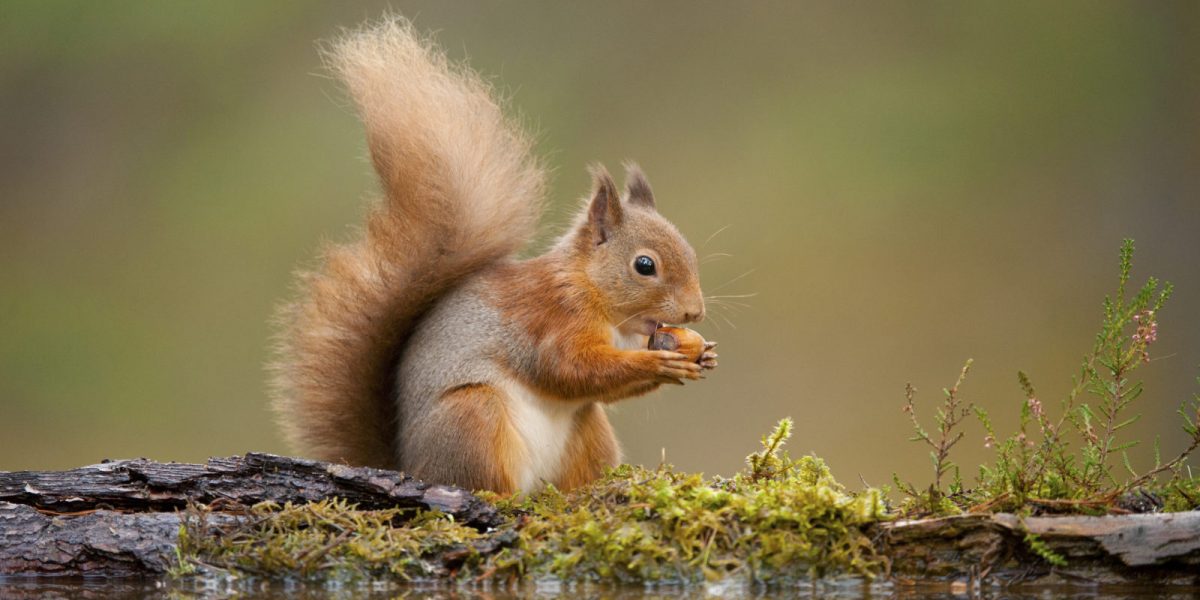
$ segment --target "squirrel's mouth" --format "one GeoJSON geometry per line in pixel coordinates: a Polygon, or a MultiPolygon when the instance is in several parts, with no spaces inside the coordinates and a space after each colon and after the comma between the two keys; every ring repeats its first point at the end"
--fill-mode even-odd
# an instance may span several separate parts
{"type": "Polygon", "coordinates": [[[661,321],[654,319],[643,319],[638,331],[641,335],[652,336],[656,330],[664,325],[661,321]]]}

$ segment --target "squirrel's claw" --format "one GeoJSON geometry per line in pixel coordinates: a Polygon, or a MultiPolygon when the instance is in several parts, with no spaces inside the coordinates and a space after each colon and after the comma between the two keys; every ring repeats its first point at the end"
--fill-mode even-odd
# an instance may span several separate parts
{"type": "Polygon", "coordinates": [[[718,344],[714,341],[706,341],[704,344],[703,351],[697,362],[700,364],[703,369],[711,370],[716,368],[718,364],[716,360],[719,354],[710,351],[718,344]]]}

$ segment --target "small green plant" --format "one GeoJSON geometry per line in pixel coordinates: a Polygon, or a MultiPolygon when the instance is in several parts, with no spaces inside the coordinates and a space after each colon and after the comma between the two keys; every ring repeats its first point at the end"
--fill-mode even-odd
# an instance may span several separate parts
{"type": "Polygon", "coordinates": [[[1058,419],[1051,419],[1029,377],[1022,371],[1016,376],[1023,394],[1018,430],[1004,439],[998,436],[986,411],[979,406],[963,405],[955,395],[966,374],[966,367],[935,417],[939,426],[937,439],[925,433],[915,416],[911,385],[907,389],[905,409],[917,434],[914,438],[934,449],[934,481],[926,493],[897,480],[899,488],[910,496],[907,511],[920,514],[944,514],[958,510],[985,510],[1092,512],[1119,511],[1122,496],[1150,485],[1168,496],[1165,505],[1186,503],[1197,482],[1182,471],[1187,457],[1200,446],[1200,394],[1178,408],[1190,443],[1177,455],[1163,463],[1155,442],[1155,466],[1142,473],[1135,471],[1126,452],[1139,442],[1120,439],[1119,434],[1140,417],[1129,410],[1143,392],[1142,382],[1130,379],[1132,372],[1150,361],[1150,351],[1158,336],[1157,316],[1171,293],[1172,285],[1151,278],[1131,296],[1127,291],[1134,251],[1133,240],[1124,240],[1120,252],[1117,294],[1104,300],[1102,323],[1090,353],[1086,354],[1072,388],[1062,402],[1058,419]],[[940,482],[949,465],[948,450],[963,437],[963,432],[952,433],[966,411],[972,409],[985,432],[984,445],[994,450],[994,462],[980,466],[977,484],[972,490],[952,487],[954,503],[940,502],[944,497],[940,482]],[[1118,456],[1128,475],[1119,479],[1113,470],[1118,456]],[[1163,474],[1171,475],[1165,483],[1158,482],[1163,474]],[[1072,451],[1071,435],[1079,447],[1072,451]]]}
{"type": "Polygon", "coordinates": [[[1136,445],[1136,441],[1119,443],[1116,433],[1137,421],[1140,415],[1127,416],[1129,405],[1143,393],[1142,382],[1129,382],[1128,377],[1137,367],[1150,360],[1149,348],[1157,339],[1156,316],[1172,292],[1172,285],[1167,282],[1159,291],[1159,282],[1153,277],[1130,299],[1126,299],[1126,287],[1130,276],[1134,248],[1132,240],[1126,240],[1121,250],[1119,287],[1115,299],[1105,298],[1103,323],[1091,355],[1083,364],[1081,377],[1088,392],[1097,399],[1095,406],[1084,402],[1073,412],[1068,405],[1065,412],[1084,441],[1081,469],[1070,473],[1081,488],[1092,495],[1120,485],[1112,474],[1111,455],[1136,445]],[[1131,335],[1126,332],[1131,326],[1137,330],[1131,335]]]}
{"type": "Polygon", "coordinates": [[[1065,557],[1051,549],[1038,535],[1027,531],[1024,537],[1025,545],[1034,553],[1053,566],[1064,567],[1068,565],[1065,557]]]}
{"type": "Polygon", "coordinates": [[[955,469],[955,478],[950,487],[950,494],[961,493],[962,486],[957,467],[949,458],[951,449],[963,438],[964,432],[955,430],[965,417],[969,415],[973,407],[971,403],[964,403],[960,395],[960,388],[965,381],[973,361],[969,359],[964,365],[954,386],[943,389],[944,401],[935,413],[936,439],[922,427],[916,415],[915,402],[915,388],[910,384],[906,385],[906,402],[902,410],[909,416],[915,435],[909,440],[925,443],[930,449],[930,457],[934,472],[934,479],[926,491],[918,491],[913,485],[900,481],[898,477],[893,477],[897,487],[909,495],[912,502],[911,508],[919,512],[933,514],[945,514],[957,512],[955,505],[948,500],[942,488],[942,479],[950,469],[955,469]]]}
{"type": "Polygon", "coordinates": [[[761,438],[762,450],[748,455],[746,461],[748,470],[744,474],[752,483],[774,478],[791,468],[791,462],[786,452],[780,455],[780,450],[783,445],[792,435],[793,422],[791,418],[785,418],[780,420],[771,434],[765,435],[761,438]]]}

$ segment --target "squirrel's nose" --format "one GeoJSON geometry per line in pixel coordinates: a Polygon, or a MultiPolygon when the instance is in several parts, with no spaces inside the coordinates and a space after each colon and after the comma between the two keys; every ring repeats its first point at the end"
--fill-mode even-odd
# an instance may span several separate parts
{"type": "Polygon", "coordinates": [[[685,322],[699,322],[703,320],[705,315],[705,310],[703,304],[698,307],[685,312],[684,317],[685,322]]]}

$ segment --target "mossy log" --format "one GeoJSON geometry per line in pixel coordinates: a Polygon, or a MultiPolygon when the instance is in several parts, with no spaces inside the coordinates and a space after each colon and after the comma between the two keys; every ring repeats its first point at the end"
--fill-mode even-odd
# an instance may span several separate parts
{"type": "Polygon", "coordinates": [[[0,472],[0,575],[32,574],[121,576],[164,573],[174,555],[184,508],[199,503],[216,509],[208,515],[214,524],[231,523],[244,507],[266,501],[301,504],[328,498],[342,498],[364,508],[436,509],[474,527],[485,528],[500,523],[495,509],[466,490],[450,486],[428,484],[397,472],[253,453],[244,456],[210,459],[206,464],[163,463],[142,459],[111,461],[67,471],[0,472]]]}
{"type": "MultiPolygon", "coordinates": [[[[448,575],[466,551],[486,555],[511,543],[512,527],[498,527],[498,533],[488,533],[503,520],[494,508],[463,489],[420,482],[399,473],[260,454],[214,459],[202,465],[133,460],[108,462],[69,471],[0,473],[0,575],[160,575],[171,567],[189,504],[206,504],[205,522],[219,528],[248,520],[247,506],[264,501],[304,503],[339,497],[365,508],[412,508],[440,510],[486,534],[471,548],[442,557],[448,575]]],[[[1200,585],[1200,511],[1183,513],[1085,517],[1073,516],[1020,518],[1009,514],[975,515],[912,521],[880,522],[868,528],[879,554],[888,558],[891,578],[898,583],[959,582],[1000,583],[1129,582],[1200,585]],[[1048,562],[1046,553],[1066,560],[1056,567],[1048,562]]]]}

